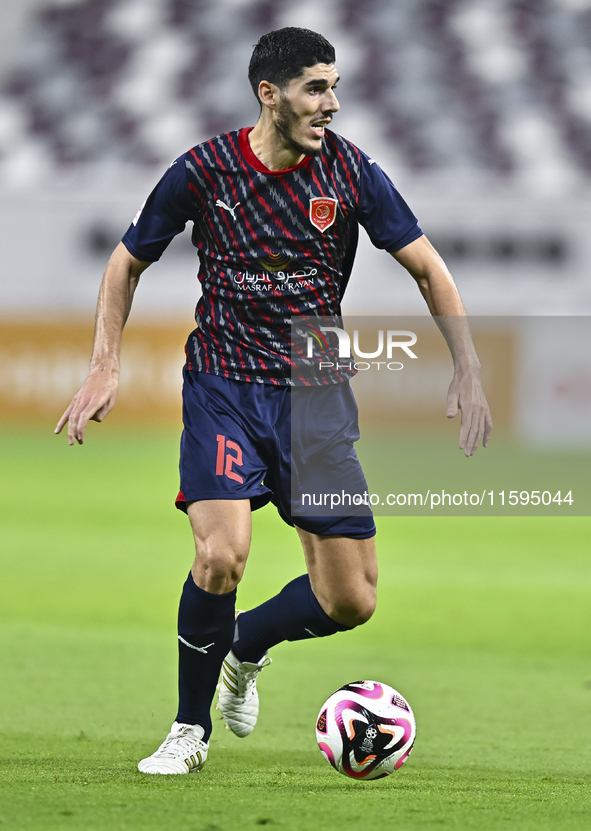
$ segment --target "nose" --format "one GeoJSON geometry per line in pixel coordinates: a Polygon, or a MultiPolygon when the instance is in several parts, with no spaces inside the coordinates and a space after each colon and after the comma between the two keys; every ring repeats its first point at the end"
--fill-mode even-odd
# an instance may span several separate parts
{"type": "Polygon", "coordinates": [[[327,91],[323,109],[324,114],[329,112],[336,113],[340,108],[340,104],[333,89],[328,89],[327,91]]]}

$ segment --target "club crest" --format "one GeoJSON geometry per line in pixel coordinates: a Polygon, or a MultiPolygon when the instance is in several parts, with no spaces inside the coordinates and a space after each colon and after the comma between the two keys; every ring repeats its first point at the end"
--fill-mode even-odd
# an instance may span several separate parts
{"type": "Polygon", "coordinates": [[[322,233],[335,222],[338,200],[326,197],[315,197],[310,200],[310,220],[313,226],[322,232],[322,233]]]}

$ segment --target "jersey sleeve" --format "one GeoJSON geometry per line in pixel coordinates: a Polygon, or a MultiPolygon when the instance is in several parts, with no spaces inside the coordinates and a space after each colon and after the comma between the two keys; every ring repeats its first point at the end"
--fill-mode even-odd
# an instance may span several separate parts
{"type": "Polygon", "coordinates": [[[122,239],[123,244],[132,255],[141,261],[157,262],[174,237],[184,230],[187,222],[195,218],[197,207],[188,185],[184,154],[172,163],[137,213],[132,223],[122,239]]]}
{"type": "Polygon", "coordinates": [[[361,152],[361,165],[358,210],[358,221],[366,230],[373,244],[376,248],[394,252],[420,237],[423,233],[414,214],[388,177],[378,164],[361,152]]]}

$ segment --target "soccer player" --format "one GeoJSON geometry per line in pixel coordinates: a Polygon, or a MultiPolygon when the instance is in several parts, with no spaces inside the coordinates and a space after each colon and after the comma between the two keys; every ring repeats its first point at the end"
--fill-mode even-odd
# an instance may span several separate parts
{"type": "MultiPolygon", "coordinates": [[[[210,710],[221,670],[218,705],[227,727],[240,737],[252,732],[258,716],[257,674],[270,663],[269,649],[282,641],[328,636],[366,622],[375,610],[377,573],[374,523],[369,509],[354,516],[293,516],[291,509],[291,398],[297,384],[290,370],[290,323],[296,319],[337,317],[355,254],[358,224],[364,225],[374,245],[392,254],[414,277],[450,348],[454,363],[447,416],[462,414],[460,445],[470,457],[481,441],[486,446],[492,425],[480,378],[480,369],[458,292],[442,260],[424,236],[412,212],[377,163],[328,127],[337,112],[335,50],[323,36],[305,29],[287,28],[265,34],[254,47],[248,75],[261,109],[257,125],[221,135],[195,147],[174,161],[148,198],[109,260],[100,290],[90,374],[55,427],[58,434],[67,422],[69,445],[83,442],[88,420],[102,421],[114,406],[118,383],[121,336],[141,274],[192,221],[202,292],[196,311],[197,329],[189,336],[184,374],[179,506],[189,516],[197,554],[182,591],[178,616],[179,710],[164,743],[137,767],[147,774],[178,774],[199,770],[206,760],[211,729],[210,710]],[[235,615],[236,587],[242,577],[251,542],[251,511],[273,500],[283,518],[298,529],[308,570],[259,607],[235,615]]],[[[353,494],[366,492],[365,480],[352,446],[357,436],[357,409],[346,378],[333,377],[314,390],[316,406],[332,414],[320,440],[337,456],[339,487],[353,494]]],[[[304,482],[304,466],[294,472],[304,482]]]]}

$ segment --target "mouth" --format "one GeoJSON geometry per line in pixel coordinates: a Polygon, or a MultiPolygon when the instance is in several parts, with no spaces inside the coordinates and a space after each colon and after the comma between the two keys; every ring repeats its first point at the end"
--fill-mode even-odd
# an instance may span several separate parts
{"type": "Polygon", "coordinates": [[[313,133],[315,134],[317,138],[322,139],[325,134],[325,129],[327,125],[331,123],[331,119],[321,119],[311,124],[311,128],[313,133]]]}

